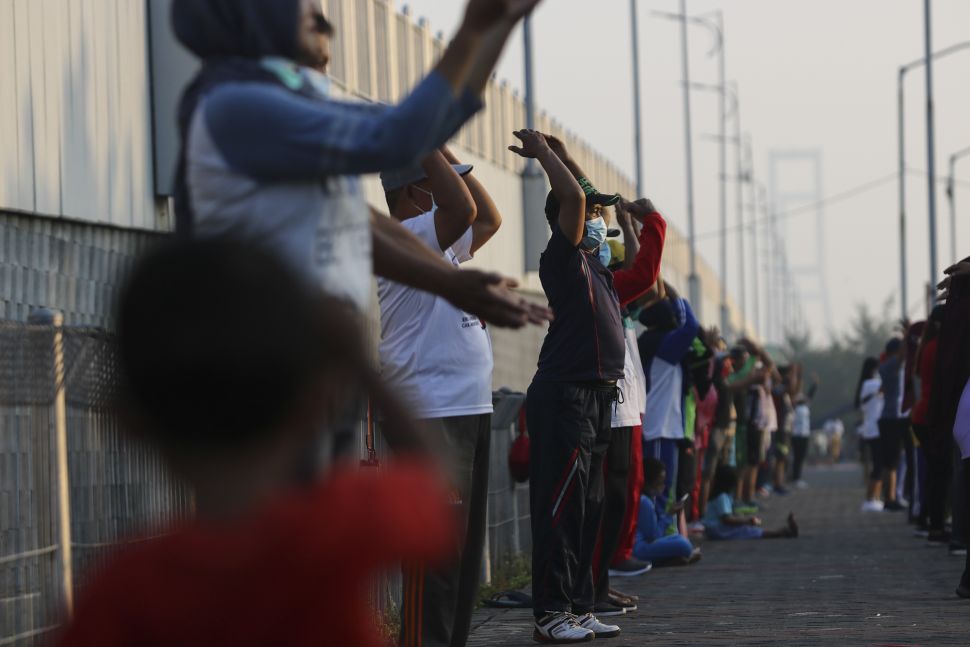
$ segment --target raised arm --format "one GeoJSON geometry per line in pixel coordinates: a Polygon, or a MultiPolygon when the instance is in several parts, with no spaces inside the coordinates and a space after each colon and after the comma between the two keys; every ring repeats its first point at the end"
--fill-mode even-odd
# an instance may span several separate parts
{"type": "Polygon", "coordinates": [[[437,207],[434,217],[435,229],[440,249],[445,251],[461,238],[476,219],[477,212],[474,200],[465,183],[441,152],[436,151],[430,155],[421,163],[427,176],[437,207]]]}
{"type": "MultiPolygon", "coordinates": [[[[614,272],[614,284],[622,306],[632,302],[647,292],[657,281],[659,277],[666,233],[666,222],[649,200],[643,199],[633,203],[623,203],[625,211],[642,226],[638,242],[638,250],[630,266],[614,272]]],[[[624,231],[624,236],[629,235],[624,231]]]]}
{"type": "Polygon", "coordinates": [[[513,28],[523,16],[531,11],[542,0],[470,0],[467,5],[463,20],[456,34],[434,70],[445,78],[457,97],[467,88],[480,95],[496,63],[513,28]]]}
{"type": "Polygon", "coordinates": [[[700,328],[699,324],[695,317],[689,304],[685,299],[678,298],[673,300],[673,304],[678,317],[679,324],[677,328],[666,334],[657,353],[658,357],[671,364],[678,364],[689,349],[700,328]]]}
{"type": "Polygon", "coordinates": [[[372,211],[372,230],[374,270],[377,275],[443,297],[457,307],[499,327],[518,328],[528,324],[544,324],[552,318],[551,312],[546,308],[535,305],[511,292],[515,282],[496,274],[470,270],[459,270],[445,260],[398,223],[387,217],[372,211]]]}
{"type": "MultiPolygon", "coordinates": [[[[462,178],[472,197],[477,211],[477,215],[472,225],[473,236],[471,251],[476,252],[494,236],[502,225],[502,217],[497,207],[488,192],[472,171],[462,178]]],[[[444,147],[441,152],[451,165],[461,163],[448,147],[444,147]]]]}
{"type": "Polygon", "coordinates": [[[548,177],[553,193],[560,205],[558,224],[560,230],[568,242],[575,247],[582,241],[585,224],[585,195],[582,189],[567,167],[550,147],[542,134],[537,131],[525,129],[513,133],[522,143],[522,147],[510,146],[509,150],[523,157],[537,159],[548,177]]]}

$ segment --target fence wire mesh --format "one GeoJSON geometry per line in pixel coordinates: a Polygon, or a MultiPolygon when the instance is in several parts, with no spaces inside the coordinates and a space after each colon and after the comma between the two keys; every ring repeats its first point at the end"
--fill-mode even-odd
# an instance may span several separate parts
{"type": "Polygon", "coordinates": [[[64,566],[61,540],[55,413],[57,342],[55,326],[0,322],[0,645],[30,645],[41,642],[62,618],[65,604],[63,568],[71,570],[75,589],[83,586],[87,575],[103,560],[111,548],[131,537],[149,535],[188,509],[187,491],[171,479],[155,454],[122,434],[111,405],[116,381],[116,366],[112,339],[101,330],[89,328],[62,328],[60,337],[63,360],[71,550],[71,563],[64,566]]]}

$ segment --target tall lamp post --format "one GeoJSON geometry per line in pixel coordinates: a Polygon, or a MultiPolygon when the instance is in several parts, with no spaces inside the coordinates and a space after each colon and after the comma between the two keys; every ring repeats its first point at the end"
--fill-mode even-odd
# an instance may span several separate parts
{"type": "Polygon", "coordinates": [[[644,198],[643,177],[642,136],[642,121],[640,61],[639,44],[639,25],[637,5],[638,0],[630,0],[630,17],[631,27],[633,83],[634,97],[635,160],[636,170],[636,184],[637,198],[644,198]]]}
{"type": "MultiPolygon", "coordinates": [[[[931,14],[931,0],[924,0],[924,20],[926,71],[925,75],[926,87],[926,108],[928,192],[928,203],[930,250],[930,285],[935,285],[935,278],[940,270],[937,260],[936,184],[935,135],[935,121],[933,95],[933,68],[931,14]]],[[[936,301],[936,291],[930,290],[930,306],[934,305],[936,301]]]]}
{"type": "Polygon", "coordinates": [[[950,213],[950,243],[951,263],[958,263],[957,240],[957,227],[955,195],[955,178],[956,162],[963,157],[970,155],[970,146],[956,152],[949,157],[949,173],[947,183],[947,195],[949,203],[950,213]]]}
{"type": "MultiPolygon", "coordinates": [[[[906,191],[905,182],[906,174],[905,151],[905,79],[908,72],[925,65],[928,59],[924,57],[912,61],[899,67],[897,84],[898,118],[898,180],[899,202],[900,258],[900,290],[902,318],[907,318],[908,301],[907,281],[908,277],[907,268],[906,198],[906,191]]],[[[942,49],[932,54],[929,60],[938,60],[963,50],[970,49],[970,41],[965,41],[942,49]]],[[[938,270],[934,269],[934,275],[938,270]]]]}
{"type": "MultiPolygon", "coordinates": [[[[726,132],[728,91],[726,81],[726,64],[723,15],[720,11],[714,12],[713,17],[687,15],[685,6],[682,1],[680,14],[658,11],[653,11],[653,15],[682,22],[683,43],[685,48],[683,60],[687,61],[686,42],[686,26],[688,22],[701,25],[711,30],[714,35],[715,43],[710,55],[719,54],[719,82],[713,88],[719,92],[719,139],[720,143],[719,160],[719,209],[721,234],[720,241],[720,273],[721,287],[719,309],[721,327],[726,333],[729,327],[729,315],[727,305],[727,245],[726,241],[727,219],[727,139],[726,132]]],[[[685,62],[684,85],[693,89],[712,89],[710,85],[691,83],[685,62]]],[[[688,134],[690,127],[689,98],[685,98],[685,106],[688,134]]],[[[691,272],[695,275],[693,235],[691,233],[691,272]]],[[[692,185],[689,191],[690,199],[688,216],[692,221],[693,201],[692,185]]],[[[692,184],[692,166],[688,167],[688,181],[692,184]]],[[[688,141],[688,156],[693,155],[688,141]]]]}

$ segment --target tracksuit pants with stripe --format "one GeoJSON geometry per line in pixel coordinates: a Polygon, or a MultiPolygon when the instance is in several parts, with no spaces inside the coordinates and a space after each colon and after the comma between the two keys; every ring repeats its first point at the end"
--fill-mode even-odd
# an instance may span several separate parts
{"type": "Polygon", "coordinates": [[[420,564],[403,564],[403,596],[400,647],[458,647],[466,644],[477,598],[486,529],[491,414],[484,414],[423,420],[429,442],[449,477],[453,502],[465,540],[444,567],[429,569],[420,564]]]}
{"type": "Polygon", "coordinates": [[[532,570],[534,613],[537,618],[549,612],[563,611],[583,614],[593,610],[595,594],[592,567],[602,515],[604,495],[604,459],[610,443],[612,408],[617,396],[616,386],[603,383],[579,383],[533,382],[528,391],[526,403],[527,424],[531,439],[530,462],[530,493],[533,552],[532,570]]]}

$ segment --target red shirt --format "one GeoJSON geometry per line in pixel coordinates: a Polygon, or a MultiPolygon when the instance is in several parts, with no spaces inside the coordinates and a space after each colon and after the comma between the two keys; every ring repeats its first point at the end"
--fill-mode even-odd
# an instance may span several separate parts
{"type": "Polygon", "coordinates": [[[292,496],[245,520],[220,526],[195,523],[157,540],[148,541],[121,552],[81,595],[75,619],[58,642],[63,646],[85,645],[146,647],[180,645],[327,645],[375,647],[383,645],[367,597],[373,576],[405,560],[437,560],[455,546],[454,520],[439,482],[426,467],[398,466],[384,471],[340,469],[318,487],[292,496]]]}
{"type": "Polygon", "coordinates": [[[930,401],[937,348],[937,339],[927,341],[922,350],[917,370],[920,380],[920,396],[912,412],[912,423],[917,424],[929,424],[928,412],[930,401]]]}

